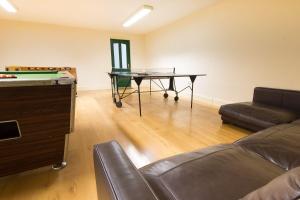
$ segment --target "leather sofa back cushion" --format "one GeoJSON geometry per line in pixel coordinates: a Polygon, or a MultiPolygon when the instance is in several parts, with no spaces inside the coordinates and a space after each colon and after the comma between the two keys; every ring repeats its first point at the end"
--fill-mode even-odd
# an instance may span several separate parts
{"type": "Polygon", "coordinates": [[[285,91],[283,94],[282,107],[287,109],[295,111],[295,112],[300,113],[300,92],[296,91],[285,91]]]}
{"type": "Polygon", "coordinates": [[[282,95],[282,90],[278,89],[266,88],[258,87],[254,89],[253,102],[258,103],[274,106],[281,107],[282,103],[282,99],[283,93],[282,95]]]}
{"type": "Polygon", "coordinates": [[[237,199],[241,198],[256,189],[261,187],[285,172],[283,169],[267,161],[256,154],[243,149],[235,145],[222,145],[204,149],[190,153],[179,155],[156,162],[144,167],[140,170],[155,192],[161,200],[216,200],[237,199]]]}
{"type": "Polygon", "coordinates": [[[295,200],[300,198],[300,167],[298,167],[276,178],[266,185],[252,192],[240,200],[295,200]]]}
{"type": "Polygon", "coordinates": [[[269,128],[255,134],[251,135],[236,142],[234,142],[243,148],[256,153],[260,155],[266,159],[287,170],[300,166],[300,126],[296,124],[283,124],[285,125],[280,125],[269,128]]]}
{"type": "Polygon", "coordinates": [[[289,90],[279,89],[257,87],[254,89],[253,102],[258,103],[274,106],[283,108],[295,111],[296,112],[300,113],[300,91],[289,90]]]}

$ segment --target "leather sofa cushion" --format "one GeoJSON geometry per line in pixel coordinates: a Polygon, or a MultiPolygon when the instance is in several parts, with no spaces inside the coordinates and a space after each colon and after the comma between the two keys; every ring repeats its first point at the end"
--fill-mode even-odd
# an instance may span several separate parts
{"type": "Polygon", "coordinates": [[[300,166],[300,126],[296,124],[285,124],[281,125],[275,126],[252,135],[242,139],[234,143],[246,149],[254,152],[260,155],[266,159],[287,170],[300,166]]]}
{"type": "Polygon", "coordinates": [[[185,154],[179,155],[153,163],[140,169],[140,170],[155,192],[161,200],[194,200],[205,199],[213,200],[236,199],[241,198],[250,192],[266,184],[273,179],[286,171],[270,162],[262,158],[256,154],[243,149],[236,145],[221,145],[185,154]]]}
{"type": "Polygon", "coordinates": [[[240,200],[295,200],[299,198],[300,200],[300,167],[298,167],[276,178],[266,185],[252,192],[240,200]]]}
{"type": "Polygon", "coordinates": [[[220,114],[224,115],[225,116],[230,116],[230,117],[240,121],[243,121],[248,123],[257,125],[263,128],[267,128],[278,124],[289,123],[297,119],[298,118],[298,114],[292,111],[285,109],[258,103],[244,102],[246,103],[242,103],[230,104],[221,106],[220,110],[220,114]]]}
{"type": "Polygon", "coordinates": [[[239,127],[244,128],[248,130],[253,132],[257,132],[261,130],[265,129],[265,127],[261,127],[263,126],[257,124],[251,123],[245,122],[247,121],[238,120],[235,118],[228,116],[222,115],[221,118],[223,121],[224,122],[230,123],[239,127]]]}

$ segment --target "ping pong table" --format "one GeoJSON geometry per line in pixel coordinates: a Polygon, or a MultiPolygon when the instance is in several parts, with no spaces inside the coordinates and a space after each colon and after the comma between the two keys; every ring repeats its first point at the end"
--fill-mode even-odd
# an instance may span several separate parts
{"type": "Polygon", "coordinates": [[[141,93],[163,92],[164,92],[163,98],[168,98],[168,91],[176,92],[175,93],[174,101],[175,99],[176,103],[179,99],[179,93],[180,93],[187,89],[191,89],[191,108],[193,107],[193,103],[194,83],[198,76],[206,76],[206,74],[179,74],[175,73],[175,68],[172,68],[172,72],[163,72],[147,70],[143,71],[129,72],[109,72],[108,74],[111,80],[111,85],[112,97],[113,101],[118,108],[122,108],[122,100],[129,96],[133,94],[138,94],[139,112],[140,116],[142,116],[141,93]],[[180,90],[177,90],[175,80],[175,78],[189,78],[192,83],[180,90]],[[118,82],[120,78],[128,78],[128,82],[123,90],[124,91],[120,91],[120,87],[118,86],[118,82]],[[150,80],[150,91],[141,91],[141,84],[145,80],[150,80]],[[132,91],[128,91],[129,85],[133,79],[137,85],[137,88],[132,91]],[[169,79],[169,86],[166,88],[162,81],[164,79],[169,79]],[[152,90],[152,83],[154,83],[160,90],[152,90]]]}

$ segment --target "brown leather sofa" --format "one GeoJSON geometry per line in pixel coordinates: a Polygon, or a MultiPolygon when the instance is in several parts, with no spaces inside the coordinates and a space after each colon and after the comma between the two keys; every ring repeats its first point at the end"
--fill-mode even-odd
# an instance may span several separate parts
{"type": "Polygon", "coordinates": [[[94,157],[96,180],[99,200],[236,200],[240,199],[247,200],[295,200],[300,198],[300,120],[293,123],[278,125],[241,139],[233,144],[224,144],[179,155],[158,161],[139,169],[137,169],[127,156],[119,144],[114,141],[97,145],[94,148],[94,157]]]}
{"type": "Polygon", "coordinates": [[[269,127],[280,124],[289,123],[299,118],[300,118],[300,91],[266,88],[258,87],[254,89],[253,102],[235,103],[221,106],[219,112],[224,123],[228,123],[242,127],[252,131],[257,131],[262,130],[269,127]]]}

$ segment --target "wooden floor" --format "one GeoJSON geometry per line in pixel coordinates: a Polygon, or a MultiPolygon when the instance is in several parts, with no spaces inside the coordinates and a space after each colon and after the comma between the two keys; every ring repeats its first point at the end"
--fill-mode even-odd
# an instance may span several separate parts
{"type": "Polygon", "coordinates": [[[136,96],[132,96],[124,101],[122,109],[116,108],[111,101],[111,95],[109,91],[104,92],[80,92],[77,99],[75,132],[70,136],[70,140],[68,158],[68,166],[64,169],[60,171],[54,171],[47,167],[0,179],[0,200],[96,200],[97,198],[93,166],[92,151],[93,145],[99,143],[111,140],[117,140],[124,148],[137,167],[143,166],[153,161],[173,155],[221,143],[230,143],[248,134],[245,130],[240,129],[227,125],[222,125],[220,118],[217,112],[217,108],[196,102],[192,111],[188,100],[181,100],[176,104],[171,96],[169,100],[164,100],[160,94],[151,95],[147,94],[142,96],[143,108],[143,117],[140,118],[138,114],[138,102],[136,96]]]}

